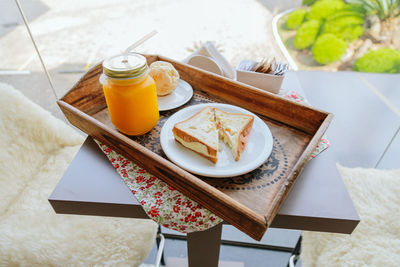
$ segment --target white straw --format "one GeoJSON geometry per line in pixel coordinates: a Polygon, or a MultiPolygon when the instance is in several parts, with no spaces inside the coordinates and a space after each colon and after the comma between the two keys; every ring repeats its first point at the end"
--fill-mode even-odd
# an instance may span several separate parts
{"type": "Polygon", "coordinates": [[[19,0],[15,0],[16,3],[18,7],[20,13],[25,25],[29,35],[31,39],[37,54],[40,60],[42,66],[46,75],[56,100],[58,100],[58,98],[52,81],[48,71],[44,63],[42,58],[35,41],[30,30],[27,20],[20,4],[19,0]]]}
{"type": "Polygon", "coordinates": [[[135,48],[143,43],[152,37],[156,34],[158,33],[156,32],[158,31],[154,30],[153,31],[147,34],[143,37],[137,41],[133,44],[128,47],[124,52],[124,54],[127,54],[135,48]]]}

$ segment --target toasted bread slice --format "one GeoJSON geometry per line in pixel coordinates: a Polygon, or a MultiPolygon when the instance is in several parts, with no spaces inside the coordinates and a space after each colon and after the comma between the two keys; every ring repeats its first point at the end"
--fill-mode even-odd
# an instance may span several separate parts
{"type": "Polygon", "coordinates": [[[241,155],[245,148],[248,140],[248,137],[251,131],[254,119],[255,118],[251,115],[240,113],[228,113],[216,108],[215,111],[215,119],[217,123],[219,130],[219,134],[221,138],[231,149],[235,161],[239,160],[241,155]]]}
{"type": "Polygon", "coordinates": [[[175,138],[179,143],[204,157],[208,159],[215,164],[218,160],[217,154],[218,150],[219,135],[216,123],[215,122],[215,108],[211,107],[206,107],[200,111],[189,118],[181,122],[175,124],[172,130],[175,138]]]}

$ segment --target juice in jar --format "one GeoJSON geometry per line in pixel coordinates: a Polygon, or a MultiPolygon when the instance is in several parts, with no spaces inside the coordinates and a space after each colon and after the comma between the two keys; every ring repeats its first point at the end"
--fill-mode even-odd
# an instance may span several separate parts
{"type": "Polygon", "coordinates": [[[119,55],[108,58],[103,63],[103,70],[106,78],[103,84],[103,88],[111,121],[116,128],[121,132],[128,135],[141,135],[151,130],[157,124],[159,117],[155,82],[148,74],[148,66],[145,57],[139,54],[131,53],[126,55],[119,55]]]}

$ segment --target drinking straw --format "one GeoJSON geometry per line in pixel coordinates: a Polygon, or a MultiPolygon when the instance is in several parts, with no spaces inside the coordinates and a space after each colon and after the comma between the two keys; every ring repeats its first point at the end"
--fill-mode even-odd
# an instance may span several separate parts
{"type": "Polygon", "coordinates": [[[137,47],[152,37],[156,34],[158,33],[156,32],[158,31],[154,30],[153,31],[147,34],[137,41],[131,45],[127,48],[126,49],[123,54],[127,54],[135,48],[137,47]]]}
{"type": "Polygon", "coordinates": [[[44,63],[38,48],[32,34],[26,18],[21,6],[19,0],[15,0],[16,3],[20,13],[32,42],[39,58],[42,66],[44,70],[50,85],[53,93],[56,99],[57,101],[58,99],[54,86],[54,85],[47,69],[44,63]]]}

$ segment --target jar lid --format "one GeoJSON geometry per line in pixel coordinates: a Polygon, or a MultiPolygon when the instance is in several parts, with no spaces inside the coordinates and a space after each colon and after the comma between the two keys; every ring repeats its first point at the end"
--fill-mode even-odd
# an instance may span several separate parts
{"type": "Polygon", "coordinates": [[[126,78],[134,78],[140,76],[145,73],[148,69],[147,61],[145,57],[139,54],[135,53],[130,53],[128,54],[115,55],[108,58],[103,61],[103,68],[104,74],[111,78],[123,79],[126,78]]]}

